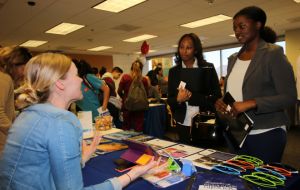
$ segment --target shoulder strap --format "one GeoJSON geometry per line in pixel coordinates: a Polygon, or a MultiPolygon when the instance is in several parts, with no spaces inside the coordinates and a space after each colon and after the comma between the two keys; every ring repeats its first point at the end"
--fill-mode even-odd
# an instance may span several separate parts
{"type": "Polygon", "coordinates": [[[85,75],[84,77],[83,75],[83,81],[86,86],[93,91],[96,92],[96,90],[88,80],[85,75]]]}

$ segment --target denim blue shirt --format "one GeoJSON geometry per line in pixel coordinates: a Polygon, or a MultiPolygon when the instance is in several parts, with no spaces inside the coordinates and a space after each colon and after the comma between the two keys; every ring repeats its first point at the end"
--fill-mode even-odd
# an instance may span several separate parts
{"type": "Polygon", "coordinates": [[[73,190],[78,189],[99,189],[108,190],[121,189],[121,186],[117,178],[110,179],[100,184],[84,188],[83,183],[81,165],[81,150],[82,130],[80,122],[74,114],[66,110],[58,108],[46,103],[47,104],[37,104],[29,107],[22,112],[15,121],[10,131],[3,154],[0,159],[0,189],[12,189],[17,190],[38,189],[51,190],[58,189],[65,190],[69,189],[73,190]]]}

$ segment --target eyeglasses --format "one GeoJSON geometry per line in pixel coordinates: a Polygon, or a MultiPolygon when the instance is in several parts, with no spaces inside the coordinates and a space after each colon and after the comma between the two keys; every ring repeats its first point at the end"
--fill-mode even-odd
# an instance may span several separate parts
{"type": "Polygon", "coordinates": [[[216,165],[214,166],[213,166],[212,170],[214,170],[224,173],[232,175],[240,175],[241,173],[242,172],[237,169],[233,167],[224,165],[216,165]]]}
{"type": "Polygon", "coordinates": [[[239,155],[234,158],[232,159],[234,160],[238,160],[247,162],[252,164],[256,167],[257,167],[263,164],[263,161],[258,158],[246,155],[239,155]]]}
{"type": "Polygon", "coordinates": [[[271,170],[275,171],[287,177],[291,177],[292,173],[289,171],[283,168],[269,165],[265,165],[261,166],[261,167],[271,170]]]}
{"type": "Polygon", "coordinates": [[[252,175],[245,175],[241,177],[244,179],[249,181],[249,176],[253,176],[251,177],[250,178],[252,183],[255,181],[255,184],[261,186],[265,187],[268,186],[274,186],[272,185],[279,186],[284,186],[285,183],[284,180],[277,177],[273,175],[262,172],[254,172],[250,174],[252,175]],[[252,179],[256,178],[256,180],[255,180],[252,179]],[[245,178],[246,176],[246,179],[245,178]]]}
{"type": "Polygon", "coordinates": [[[279,178],[279,179],[286,180],[286,177],[283,175],[277,172],[266,168],[261,167],[257,167],[256,166],[255,171],[260,172],[261,172],[273,175],[279,178]]]}
{"type": "Polygon", "coordinates": [[[247,169],[254,169],[255,167],[253,164],[242,160],[227,160],[226,163],[240,167],[246,170],[247,169]]]}
{"type": "Polygon", "coordinates": [[[276,188],[276,183],[272,181],[271,181],[268,179],[257,176],[250,174],[251,175],[246,175],[240,176],[241,178],[254,184],[261,187],[272,188],[276,188]]]}
{"type": "Polygon", "coordinates": [[[270,166],[284,169],[292,173],[293,174],[298,174],[299,172],[298,170],[286,164],[285,164],[274,162],[270,163],[268,163],[267,166],[270,166]]]}

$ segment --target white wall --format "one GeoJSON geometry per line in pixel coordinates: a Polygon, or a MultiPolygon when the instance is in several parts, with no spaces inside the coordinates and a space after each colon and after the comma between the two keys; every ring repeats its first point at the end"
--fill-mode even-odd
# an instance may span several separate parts
{"type": "Polygon", "coordinates": [[[300,29],[296,29],[294,30],[290,30],[286,31],[285,37],[286,43],[286,54],[289,60],[293,66],[295,74],[296,74],[296,67],[297,69],[296,62],[299,55],[300,57],[300,29]]]}

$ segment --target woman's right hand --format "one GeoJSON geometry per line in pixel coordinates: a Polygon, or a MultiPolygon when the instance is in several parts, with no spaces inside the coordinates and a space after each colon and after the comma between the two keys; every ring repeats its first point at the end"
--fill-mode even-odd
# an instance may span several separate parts
{"type": "Polygon", "coordinates": [[[131,171],[127,173],[131,175],[133,175],[131,176],[135,179],[145,174],[151,169],[158,165],[159,161],[160,160],[155,161],[153,157],[152,160],[148,163],[146,165],[142,165],[133,167],[131,171]]]}
{"type": "Polygon", "coordinates": [[[158,166],[159,162],[160,159],[156,161],[154,160],[154,156],[149,163],[145,165],[137,166],[133,167],[129,172],[119,177],[118,178],[120,182],[122,187],[124,187],[139,177],[145,174],[150,170],[156,166],[158,166]]]}
{"type": "Polygon", "coordinates": [[[178,88],[177,102],[182,103],[180,102],[185,102],[185,101],[189,100],[192,95],[192,94],[189,90],[180,88],[179,90],[178,88]]]}

